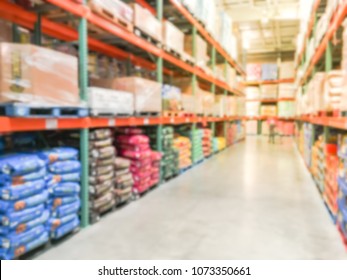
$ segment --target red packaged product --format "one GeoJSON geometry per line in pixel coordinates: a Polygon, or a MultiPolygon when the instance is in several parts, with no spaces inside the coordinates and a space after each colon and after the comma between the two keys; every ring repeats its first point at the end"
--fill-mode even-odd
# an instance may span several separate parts
{"type": "Polygon", "coordinates": [[[138,152],[127,150],[121,150],[120,153],[120,155],[128,158],[135,159],[142,159],[147,158],[151,156],[151,150],[149,150],[138,152]]]}
{"type": "Polygon", "coordinates": [[[149,143],[149,137],[145,135],[120,135],[116,137],[116,141],[119,143],[127,144],[131,144],[135,145],[140,144],[149,143]]]}

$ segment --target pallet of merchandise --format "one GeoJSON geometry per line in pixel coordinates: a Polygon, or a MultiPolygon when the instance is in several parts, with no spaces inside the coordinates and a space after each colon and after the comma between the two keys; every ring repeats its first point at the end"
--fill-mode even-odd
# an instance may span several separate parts
{"type": "Polygon", "coordinates": [[[132,33],[134,28],[131,21],[133,13],[131,7],[121,1],[117,0],[106,0],[102,1],[98,0],[89,0],[89,6],[93,12],[106,19],[114,23],[118,26],[132,33]]]}
{"type": "Polygon", "coordinates": [[[83,107],[55,106],[36,105],[32,105],[24,103],[4,103],[0,105],[0,115],[4,116],[13,117],[51,117],[55,118],[68,117],[88,117],[88,109],[83,107]]]}

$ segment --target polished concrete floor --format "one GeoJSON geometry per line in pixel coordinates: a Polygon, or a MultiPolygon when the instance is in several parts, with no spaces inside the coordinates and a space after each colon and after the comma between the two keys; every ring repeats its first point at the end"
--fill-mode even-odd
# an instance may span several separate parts
{"type": "Polygon", "coordinates": [[[340,238],[303,163],[292,142],[288,140],[281,144],[270,145],[265,139],[251,137],[244,143],[237,144],[172,181],[147,194],[141,199],[107,216],[100,222],[82,231],[72,238],[41,255],[38,259],[342,259],[347,258],[347,254],[341,243],[340,238]]]}

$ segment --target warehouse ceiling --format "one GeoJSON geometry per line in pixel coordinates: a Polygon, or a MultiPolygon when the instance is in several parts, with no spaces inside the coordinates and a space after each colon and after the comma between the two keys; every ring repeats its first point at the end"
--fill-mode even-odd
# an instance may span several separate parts
{"type": "Polygon", "coordinates": [[[296,46],[296,39],[299,29],[299,0],[214,0],[218,1],[218,5],[232,17],[233,21],[233,27],[236,33],[242,42],[241,47],[248,60],[265,60],[280,58],[284,59],[293,57],[296,46]]]}

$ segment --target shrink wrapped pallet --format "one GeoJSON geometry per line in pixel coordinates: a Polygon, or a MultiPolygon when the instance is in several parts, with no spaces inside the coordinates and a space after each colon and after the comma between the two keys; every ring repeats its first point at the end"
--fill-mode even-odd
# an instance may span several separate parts
{"type": "Polygon", "coordinates": [[[262,72],[261,65],[259,64],[252,64],[248,63],[246,67],[247,80],[250,81],[257,81],[261,80],[262,76],[262,72]]]}
{"type": "Polygon", "coordinates": [[[89,3],[88,3],[92,10],[97,13],[105,17],[112,19],[117,23],[121,25],[127,25],[132,23],[133,21],[134,13],[132,7],[120,0],[90,0],[89,3]]]}
{"type": "Polygon", "coordinates": [[[135,113],[160,113],[162,109],[161,94],[162,90],[162,86],[160,83],[150,80],[138,77],[126,77],[115,79],[112,84],[112,88],[119,90],[133,93],[134,97],[134,105],[135,113]]]}
{"type": "Polygon", "coordinates": [[[291,83],[280,83],[278,87],[278,98],[294,98],[295,96],[295,85],[291,83]]]}
{"type": "Polygon", "coordinates": [[[88,90],[88,101],[90,110],[93,115],[107,114],[122,115],[134,115],[134,96],[132,93],[123,91],[111,90],[102,88],[90,87],[88,90]]]}
{"type": "Polygon", "coordinates": [[[278,85],[262,85],[261,88],[261,99],[277,99],[278,95],[278,85]]]}
{"type": "Polygon", "coordinates": [[[212,116],[214,111],[214,107],[213,109],[215,98],[214,94],[210,93],[211,92],[202,91],[203,105],[203,111],[205,116],[212,116]]]}
{"type": "Polygon", "coordinates": [[[183,54],[184,50],[184,37],[185,37],[184,33],[169,21],[168,20],[163,22],[163,43],[169,50],[173,50],[179,54],[183,54]]]}
{"type": "MultiPolygon", "coordinates": [[[[198,35],[196,38],[196,47],[197,45],[196,54],[196,58],[195,56],[197,66],[202,67],[206,66],[208,60],[207,49],[207,45],[206,41],[203,40],[201,36],[198,35]]],[[[185,52],[194,57],[193,53],[193,37],[190,35],[184,37],[184,48],[185,52]]]]}
{"type": "Polygon", "coordinates": [[[246,116],[253,117],[259,116],[260,112],[260,102],[258,101],[253,101],[251,102],[247,102],[246,105],[246,116]]]}
{"type": "Polygon", "coordinates": [[[326,77],[324,93],[324,101],[325,105],[324,106],[326,111],[338,110],[342,107],[341,105],[343,90],[343,72],[340,70],[335,70],[329,72],[326,77]]]}
{"type": "Polygon", "coordinates": [[[246,87],[245,94],[246,94],[246,98],[249,100],[260,99],[260,88],[256,86],[248,86],[250,87],[246,87]]]}
{"type": "Polygon", "coordinates": [[[183,110],[188,113],[192,113],[196,114],[201,115],[204,113],[203,100],[202,95],[198,93],[194,96],[183,93],[182,96],[182,100],[183,110]]]}
{"type": "Polygon", "coordinates": [[[182,110],[182,96],[181,89],[177,87],[165,84],[162,88],[163,109],[165,111],[177,111],[177,112],[182,110]]]}
{"type": "Polygon", "coordinates": [[[278,78],[278,68],[277,64],[262,64],[262,79],[263,81],[270,80],[277,80],[278,78]]]}
{"type": "Polygon", "coordinates": [[[291,79],[295,77],[295,69],[293,60],[288,62],[281,62],[279,68],[279,79],[291,79]]]}
{"type": "Polygon", "coordinates": [[[281,101],[279,102],[278,103],[278,116],[280,117],[289,118],[294,117],[295,113],[295,103],[291,101],[281,101]]]}
{"type": "Polygon", "coordinates": [[[37,105],[74,106],[78,106],[80,102],[78,84],[78,69],[77,58],[69,55],[41,47],[25,44],[0,43],[0,102],[20,102],[37,105]]]}
{"type": "Polygon", "coordinates": [[[141,5],[134,3],[130,6],[132,6],[134,12],[133,21],[134,26],[147,35],[156,40],[159,42],[162,42],[162,25],[160,21],[148,10],[144,8],[141,5]]]}
{"type": "Polygon", "coordinates": [[[215,97],[214,110],[214,115],[217,117],[224,117],[226,114],[226,103],[227,97],[225,96],[218,95],[215,97]]]}
{"type": "Polygon", "coordinates": [[[262,107],[261,105],[260,115],[263,116],[272,117],[276,117],[277,115],[277,106],[273,105],[263,105],[262,107]]]}

